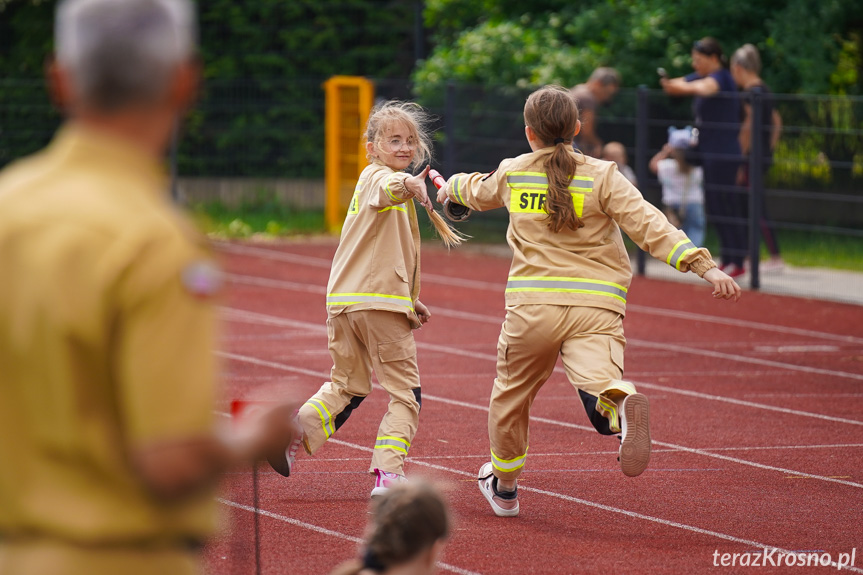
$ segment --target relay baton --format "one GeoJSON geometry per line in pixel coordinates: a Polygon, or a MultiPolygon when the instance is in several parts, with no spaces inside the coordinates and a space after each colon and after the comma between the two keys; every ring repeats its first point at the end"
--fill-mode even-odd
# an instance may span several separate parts
{"type": "MultiPolygon", "coordinates": [[[[466,221],[471,214],[471,210],[466,206],[447,199],[444,201],[443,208],[444,215],[451,221],[456,222],[466,221]]],[[[436,170],[430,168],[428,175],[437,189],[441,189],[446,183],[445,178],[436,170]]]]}

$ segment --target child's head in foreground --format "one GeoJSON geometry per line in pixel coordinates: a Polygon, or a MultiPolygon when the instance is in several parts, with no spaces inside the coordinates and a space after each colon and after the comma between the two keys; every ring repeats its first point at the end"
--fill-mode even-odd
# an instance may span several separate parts
{"type": "Polygon", "coordinates": [[[366,130],[366,147],[369,160],[381,163],[396,171],[400,171],[421,166],[431,160],[432,147],[427,125],[429,121],[427,113],[418,105],[410,102],[386,101],[375,106],[368,119],[366,130]]]}
{"type": "Polygon", "coordinates": [[[335,570],[331,575],[356,575],[362,573],[385,573],[396,567],[413,575],[429,575],[436,572],[436,564],[451,530],[448,508],[441,495],[434,487],[422,481],[413,481],[396,485],[373,501],[372,519],[366,533],[363,559],[346,563],[335,570]]]}

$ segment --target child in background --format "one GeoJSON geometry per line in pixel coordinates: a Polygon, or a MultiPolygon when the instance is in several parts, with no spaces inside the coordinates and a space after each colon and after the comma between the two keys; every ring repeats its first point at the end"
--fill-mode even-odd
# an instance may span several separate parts
{"type": "Polygon", "coordinates": [[[638,186],[636,175],[634,171],[628,164],[628,159],[625,147],[619,142],[609,142],[603,148],[601,160],[615,162],[621,174],[635,186],[638,186]]]}
{"type": "Polygon", "coordinates": [[[421,482],[395,486],[374,502],[372,513],[372,520],[366,533],[362,558],[346,562],[335,569],[330,575],[359,575],[363,573],[397,574],[402,575],[431,575],[437,571],[436,564],[442,552],[451,529],[448,509],[441,495],[431,485],[421,482]]]}
{"type": "Polygon", "coordinates": [[[530,407],[538,391],[552,373],[559,355],[596,431],[605,435],[621,434],[619,461],[624,475],[637,477],[647,466],[650,454],[649,407],[647,398],[623,378],[624,339],[622,321],[632,273],[620,230],[624,231],[643,249],[682,272],[693,271],[714,286],[713,297],[738,300],[741,288],[717,267],[707,250],[695,246],[683,232],[671,226],[661,212],[643,199],[641,194],[617,169],[616,164],[584,156],[568,145],[580,128],[576,104],[568,89],[550,85],[531,94],[524,107],[525,133],[532,152],[503,162],[493,173],[454,174],[439,192],[438,201],[450,199],[479,211],[506,206],[511,215],[507,238],[514,255],[506,290],[506,315],[498,345],[497,374],[491,396],[488,424],[492,460],[481,467],[478,476],[480,490],[497,516],[518,516],[517,480],[527,459],[530,407]]]}
{"type": "Polygon", "coordinates": [[[666,214],[673,225],[680,227],[697,247],[703,245],[705,233],[704,192],[704,180],[702,167],[690,164],[687,160],[687,154],[694,148],[695,139],[691,128],[678,129],[670,127],[668,141],[649,163],[650,170],[657,175],[662,187],[662,201],[666,209],[666,214]]]}
{"type": "Polygon", "coordinates": [[[315,453],[346,421],[372,389],[372,368],[380,384],[390,395],[389,406],[377,433],[370,471],[376,478],[372,496],[383,494],[390,485],[404,480],[403,464],[417,429],[421,398],[415,343],[412,331],[428,321],[431,314],[418,298],[420,288],[419,273],[420,237],[414,199],[424,206],[431,208],[425,185],[428,166],[416,176],[405,173],[406,169],[421,166],[430,159],[431,142],[425,127],[426,115],[417,104],[399,102],[387,102],[377,106],[369,117],[366,134],[369,165],[361,174],[351,201],[331,270],[326,296],[329,349],[334,363],[329,381],[301,407],[297,416],[305,435],[292,444],[283,457],[269,461],[275,470],[289,477],[300,443],[310,455],[315,453]]]}

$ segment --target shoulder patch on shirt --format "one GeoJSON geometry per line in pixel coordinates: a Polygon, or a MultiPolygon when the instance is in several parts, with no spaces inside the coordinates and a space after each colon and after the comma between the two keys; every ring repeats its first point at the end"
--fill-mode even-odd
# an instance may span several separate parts
{"type": "Polygon", "coordinates": [[[497,170],[493,170],[484,176],[481,180],[482,181],[484,181],[491,177],[497,170]]]}
{"type": "Polygon", "coordinates": [[[184,287],[192,296],[203,299],[212,297],[220,291],[224,283],[224,278],[222,272],[217,265],[210,261],[201,259],[190,262],[183,270],[181,276],[182,283],[184,287]]]}

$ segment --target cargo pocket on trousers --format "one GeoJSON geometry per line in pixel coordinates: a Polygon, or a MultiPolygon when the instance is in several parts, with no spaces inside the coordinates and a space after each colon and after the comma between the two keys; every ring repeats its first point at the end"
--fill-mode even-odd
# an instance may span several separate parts
{"type": "Polygon", "coordinates": [[[393,389],[410,389],[419,385],[416,361],[416,346],[413,334],[409,334],[401,339],[389,342],[382,342],[378,344],[378,353],[384,374],[378,374],[380,380],[382,375],[386,381],[381,383],[393,389]]]}
{"type": "Polygon", "coordinates": [[[497,358],[497,379],[499,384],[504,388],[507,388],[509,376],[508,361],[508,343],[503,333],[498,341],[497,358]]]}
{"type": "Polygon", "coordinates": [[[620,370],[621,378],[624,371],[624,344],[618,340],[612,339],[610,342],[610,356],[612,361],[620,370]]]}

